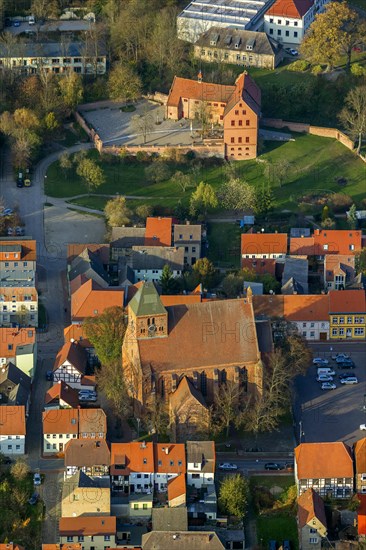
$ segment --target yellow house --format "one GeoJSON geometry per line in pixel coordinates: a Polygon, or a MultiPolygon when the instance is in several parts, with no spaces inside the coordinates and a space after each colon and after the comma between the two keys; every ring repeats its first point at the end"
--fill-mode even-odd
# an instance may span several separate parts
{"type": "Polygon", "coordinates": [[[330,339],[337,340],[341,339],[356,340],[364,340],[366,331],[366,302],[364,290],[339,290],[339,291],[329,291],[329,303],[330,339]]]}

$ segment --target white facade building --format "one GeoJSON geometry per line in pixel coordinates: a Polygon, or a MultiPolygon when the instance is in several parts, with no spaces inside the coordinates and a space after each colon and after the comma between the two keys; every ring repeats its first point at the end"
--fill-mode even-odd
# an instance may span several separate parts
{"type": "Polygon", "coordinates": [[[25,437],[26,433],[25,412],[25,406],[2,405],[0,408],[0,452],[6,455],[25,455],[25,437]]]}
{"type": "Polygon", "coordinates": [[[214,484],[215,479],[215,446],[213,441],[187,441],[186,445],[187,447],[187,485],[196,488],[200,488],[214,484]]]}

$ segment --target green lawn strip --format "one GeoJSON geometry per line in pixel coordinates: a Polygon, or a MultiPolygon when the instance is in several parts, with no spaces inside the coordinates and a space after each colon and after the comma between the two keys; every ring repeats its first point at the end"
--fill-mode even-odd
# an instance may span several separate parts
{"type": "Polygon", "coordinates": [[[294,484],[294,479],[293,475],[258,475],[250,477],[250,486],[252,487],[256,486],[263,487],[270,489],[273,487],[281,487],[284,491],[294,484]]]}
{"type": "Polygon", "coordinates": [[[207,257],[219,267],[225,267],[240,268],[240,239],[241,231],[239,226],[234,223],[214,223],[210,222],[208,225],[208,239],[209,247],[207,251],[207,257]]]}
{"type": "Polygon", "coordinates": [[[289,516],[279,513],[274,513],[274,514],[263,516],[257,518],[257,539],[262,548],[268,548],[268,544],[270,540],[276,540],[278,545],[281,545],[284,540],[290,541],[291,547],[294,550],[298,550],[298,538],[296,521],[295,517],[289,516]]]}

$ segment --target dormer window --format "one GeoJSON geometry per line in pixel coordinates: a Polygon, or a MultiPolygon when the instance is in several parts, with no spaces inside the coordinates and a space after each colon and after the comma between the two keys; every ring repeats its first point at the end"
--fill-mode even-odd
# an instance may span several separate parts
{"type": "Polygon", "coordinates": [[[143,464],[147,464],[147,460],[145,457],[143,460],[143,464]]]}

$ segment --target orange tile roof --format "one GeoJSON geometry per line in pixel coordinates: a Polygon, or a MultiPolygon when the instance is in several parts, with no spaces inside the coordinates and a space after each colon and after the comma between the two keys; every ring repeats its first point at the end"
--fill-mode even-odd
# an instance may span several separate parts
{"type": "Polygon", "coordinates": [[[25,406],[10,406],[4,405],[0,407],[0,434],[5,436],[10,435],[26,435],[25,406]]]}
{"type": "Polygon", "coordinates": [[[30,301],[37,301],[38,294],[35,287],[0,287],[0,292],[4,297],[4,301],[12,301],[14,295],[17,302],[29,301],[24,299],[24,296],[30,296],[30,301]]]}
{"type": "MultiPolygon", "coordinates": [[[[15,543],[0,543],[0,550],[25,550],[25,548],[15,543]]],[[[41,549],[43,550],[43,548],[41,549]]]]}
{"type": "MultiPolygon", "coordinates": [[[[5,245],[16,245],[21,246],[21,260],[26,261],[37,261],[36,246],[36,240],[30,240],[26,239],[24,240],[7,240],[1,241],[0,239],[0,244],[5,245]]],[[[5,253],[0,252],[0,261],[6,260],[5,253]]]]}
{"type": "Polygon", "coordinates": [[[361,250],[362,246],[362,236],[361,231],[353,230],[323,230],[316,229],[312,237],[300,238],[290,238],[290,254],[311,255],[319,255],[336,254],[347,255],[354,254],[361,250]],[[353,250],[349,249],[353,245],[353,250]]]}
{"type": "Polygon", "coordinates": [[[62,347],[57,354],[53,370],[55,371],[62,365],[67,361],[77,369],[80,373],[84,374],[87,362],[87,356],[84,348],[77,344],[78,343],[66,342],[62,347]]]}
{"type": "Polygon", "coordinates": [[[355,463],[356,473],[358,474],[366,472],[366,437],[359,440],[354,443],[354,449],[355,463]]]}
{"type": "Polygon", "coordinates": [[[34,344],[36,341],[36,330],[32,327],[27,328],[0,328],[0,357],[10,357],[15,356],[17,346],[21,346],[29,344],[34,344]],[[8,347],[10,345],[12,345],[12,349],[10,351],[8,347]]]}
{"type": "Polygon", "coordinates": [[[342,442],[324,442],[320,443],[302,443],[295,448],[295,458],[297,465],[297,476],[299,480],[304,479],[335,478],[340,477],[353,478],[353,462],[350,447],[342,442]]]}
{"type": "Polygon", "coordinates": [[[184,444],[174,444],[154,443],[154,451],[155,473],[171,473],[186,474],[186,467],[185,448],[184,444]],[[181,461],[181,465],[177,464],[181,461]]]}
{"type": "Polygon", "coordinates": [[[287,254],[287,234],[275,233],[246,233],[241,235],[241,254],[246,254],[250,255],[259,254],[287,254]]]}
{"type": "Polygon", "coordinates": [[[329,291],[329,313],[366,313],[366,295],[364,290],[341,290],[337,291],[329,291]]]}
{"type": "Polygon", "coordinates": [[[290,240],[290,254],[293,255],[307,255],[307,256],[316,254],[315,245],[315,241],[313,237],[291,237],[290,240]]]}
{"type": "Polygon", "coordinates": [[[161,302],[165,306],[169,306],[186,304],[201,303],[201,294],[187,294],[185,295],[160,295],[161,302]]]}
{"type": "MultiPolygon", "coordinates": [[[[80,544],[76,543],[68,543],[64,544],[43,544],[42,546],[42,550],[82,550],[82,548],[80,544]]],[[[0,549],[1,550],[1,546],[0,549]]]]}
{"type": "Polygon", "coordinates": [[[81,275],[77,275],[69,284],[70,284],[70,291],[71,295],[84,284],[89,280],[84,274],[79,274],[81,275]]]}
{"type": "Polygon", "coordinates": [[[140,442],[132,442],[128,443],[111,443],[111,466],[110,471],[112,475],[128,475],[132,472],[154,472],[154,456],[153,443],[149,442],[144,444],[140,442]],[[115,468],[115,464],[125,464],[126,468],[116,470],[115,468]]]}
{"type": "Polygon", "coordinates": [[[305,320],[316,321],[329,321],[329,299],[327,295],[286,295],[284,298],[284,316],[287,321],[301,321],[305,320]]]}
{"type": "Polygon", "coordinates": [[[357,511],[358,529],[358,534],[361,535],[366,535],[366,495],[364,494],[357,494],[357,498],[358,498],[360,502],[360,506],[357,511]]]}
{"type": "Polygon", "coordinates": [[[170,501],[181,496],[186,494],[186,484],[185,475],[181,474],[177,476],[168,480],[168,500],[170,501]]]}
{"type": "Polygon", "coordinates": [[[97,438],[99,437],[99,433],[103,433],[105,438],[107,430],[107,422],[106,415],[103,409],[99,408],[95,409],[79,409],[79,434],[88,433],[95,433],[97,438]]]}
{"type": "Polygon", "coordinates": [[[355,264],[355,256],[351,254],[346,255],[340,254],[326,254],[324,260],[324,269],[325,277],[327,281],[333,281],[336,274],[344,273],[342,274],[350,273],[353,280],[355,264]]]}
{"type": "Polygon", "coordinates": [[[281,16],[291,18],[300,19],[306,14],[313,5],[313,0],[277,0],[267,11],[264,15],[268,15],[281,16]]]}
{"type": "Polygon", "coordinates": [[[175,76],[170,90],[167,102],[167,106],[178,106],[181,98],[186,98],[205,101],[215,101],[223,103],[227,103],[230,97],[235,90],[235,86],[222,85],[218,84],[203,82],[198,82],[198,80],[187,79],[175,76]]]}
{"type": "Polygon", "coordinates": [[[234,90],[229,99],[224,111],[224,119],[235,106],[241,101],[245,102],[247,106],[257,114],[259,115],[261,102],[261,90],[247,72],[245,71],[236,78],[234,90]]]}
{"type": "Polygon", "coordinates": [[[55,401],[62,401],[68,404],[72,408],[76,408],[79,404],[78,394],[77,390],[73,388],[67,384],[63,381],[59,381],[51,387],[47,392],[45,398],[45,405],[55,401]]]}
{"type": "Polygon", "coordinates": [[[64,328],[64,339],[65,343],[69,342],[72,340],[76,341],[80,346],[84,348],[88,348],[93,347],[90,342],[87,338],[82,324],[72,324],[64,328]]]}
{"type": "Polygon", "coordinates": [[[60,536],[70,536],[83,535],[85,536],[112,535],[116,534],[116,517],[112,516],[80,516],[76,517],[64,517],[59,520],[59,532],[60,536]]]}
{"type": "Polygon", "coordinates": [[[91,252],[99,258],[103,264],[109,263],[110,257],[110,245],[105,243],[100,244],[96,243],[90,243],[86,244],[80,243],[69,243],[67,247],[67,263],[69,264],[87,248],[91,252]]]}
{"type": "Polygon", "coordinates": [[[326,518],[325,514],[324,503],[322,499],[318,494],[318,493],[311,488],[309,488],[303,493],[299,496],[297,501],[298,507],[298,520],[300,528],[302,528],[310,522],[316,517],[326,528],[326,518]]]}
{"type": "Polygon", "coordinates": [[[275,277],[276,269],[276,259],[265,259],[257,258],[253,259],[247,258],[241,258],[241,267],[244,269],[248,269],[253,270],[256,274],[260,274],[260,275],[268,273],[275,277]]]}
{"type": "Polygon", "coordinates": [[[88,317],[93,317],[102,313],[106,309],[110,307],[117,306],[123,307],[124,303],[124,291],[113,287],[105,289],[101,287],[91,279],[90,279],[71,294],[71,316],[73,320],[82,320],[88,317]]]}
{"type": "Polygon", "coordinates": [[[145,246],[172,246],[172,224],[173,220],[172,218],[154,217],[148,217],[146,220],[145,243],[145,246]]]}
{"type": "Polygon", "coordinates": [[[78,434],[78,409],[69,408],[67,409],[53,409],[42,413],[43,431],[44,434],[78,434]]]}

